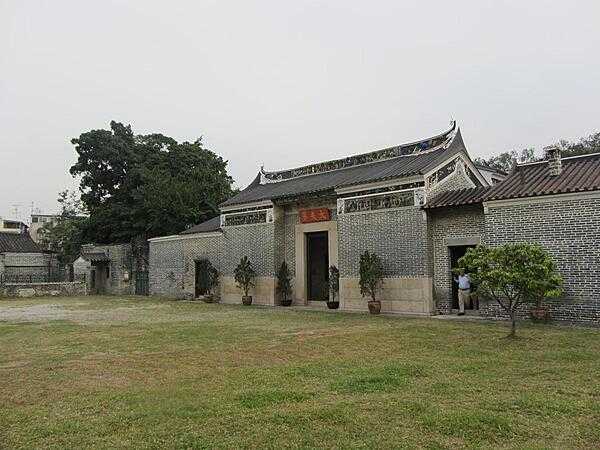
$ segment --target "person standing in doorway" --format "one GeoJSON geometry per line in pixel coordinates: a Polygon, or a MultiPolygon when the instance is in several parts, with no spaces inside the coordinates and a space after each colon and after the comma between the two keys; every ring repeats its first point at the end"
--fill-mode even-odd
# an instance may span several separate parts
{"type": "Polygon", "coordinates": [[[469,275],[465,273],[462,268],[459,272],[458,276],[453,279],[458,285],[458,296],[459,310],[458,315],[465,315],[465,304],[470,302],[471,286],[471,281],[469,275]]]}

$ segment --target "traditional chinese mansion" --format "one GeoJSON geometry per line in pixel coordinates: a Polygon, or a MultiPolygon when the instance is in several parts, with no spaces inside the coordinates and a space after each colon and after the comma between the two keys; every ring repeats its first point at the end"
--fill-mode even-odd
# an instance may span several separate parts
{"type": "MultiPolygon", "coordinates": [[[[193,297],[202,293],[197,283],[197,261],[208,258],[221,274],[217,295],[223,303],[240,303],[240,290],[235,284],[233,272],[242,257],[247,255],[257,272],[256,285],[252,290],[255,304],[278,306],[275,272],[285,260],[293,276],[293,304],[319,307],[328,296],[328,266],[337,266],[340,273],[340,310],[367,310],[367,301],[361,297],[359,286],[359,256],[366,250],[375,252],[382,258],[386,275],[381,294],[382,312],[430,315],[451,313],[457,306],[456,292],[452,282],[451,269],[468,248],[481,243],[494,246],[509,242],[538,242],[551,252],[565,280],[565,296],[550,303],[553,318],[590,323],[600,323],[600,154],[562,159],[558,149],[549,149],[546,161],[517,166],[509,175],[473,164],[457,125],[453,123],[450,130],[416,142],[292,169],[270,172],[261,169],[251,185],[220,206],[220,216],[191,228],[179,235],[150,239],[150,293],[173,297],[193,297]]],[[[494,304],[482,302],[473,313],[488,316],[500,315],[494,304]]]]}

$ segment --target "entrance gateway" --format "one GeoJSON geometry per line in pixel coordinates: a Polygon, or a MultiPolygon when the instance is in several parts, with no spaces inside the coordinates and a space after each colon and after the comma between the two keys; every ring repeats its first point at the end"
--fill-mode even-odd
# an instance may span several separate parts
{"type": "Polygon", "coordinates": [[[328,285],[329,257],[328,247],[329,245],[329,237],[327,231],[314,232],[306,233],[307,257],[307,293],[309,301],[327,301],[329,292],[328,285]]]}

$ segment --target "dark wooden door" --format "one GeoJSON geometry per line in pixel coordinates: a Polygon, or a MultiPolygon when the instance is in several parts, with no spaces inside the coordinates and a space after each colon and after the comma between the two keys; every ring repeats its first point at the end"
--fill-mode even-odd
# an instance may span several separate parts
{"type": "MultiPolygon", "coordinates": [[[[453,246],[449,247],[450,262],[451,274],[450,272],[452,291],[452,309],[458,309],[458,285],[454,280],[455,274],[451,271],[458,266],[458,261],[466,252],[470,248],[475,247],[471,245],[466,246],[453,246]]],[[[464,309],[473,309],[472,302],[470,304],[466,305],[464,309]]]]}
{"type": "Polygon", "coordinates": [[[308,291],[308,300],[313,301],[326,301],[328,297],[328,264],[329,260],[328,249],[328,232],[321,232],[307,233],[307,241],[308,291]]]}

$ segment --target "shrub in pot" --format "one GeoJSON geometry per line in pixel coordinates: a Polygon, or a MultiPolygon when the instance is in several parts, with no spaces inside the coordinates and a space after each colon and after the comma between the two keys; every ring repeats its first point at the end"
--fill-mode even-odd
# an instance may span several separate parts
{"type": "Polygon", "coordinates": [[[249,295],[249,289],[254,286],[254,279],[256,275],[252,265],[247,256],[244,256],[234,271],[234,277],[237,284],[239,288],[243,291],[242,302],[245,305],[252,305],[252,296],[249,295]]]}
{"type": "Polygon", "coordinates": [[[277,276],[277,285],[276,290],[281,294],[280,305],[283,306],[289,306],[292,304],[292,300],[291,293],[292,295],[291,277],[288,266],[284,260],[281,265],[278,271],[277,276]]]}
{"type": "Polygon", "coordinates": [[[369,297],[368,306],[371,314],[379,314],[381,310],[381,302],[375,297],[383,285],[383,266],[381,260],[378,255],[372,252],[366,251],[360,256],[360,277],[359,282],[361,294],[364,297],[369,297]]]}
{"type": "Polygon", "coordinates": [[[327,307],[330,309],[339,309],[339,269],[335,265],[331,265],[329,269],[329,298],[327,302],[327,307]]]}
{"type": "Polygon", "coordinates": [[[215,288],[218,286],[219,276],[219,272],[208,259],[203,259],[196,262],[197,265],[198,277],[196,281],[198,286],[204,293],[198,297],[206,303],[213,303],[215,299],[214,292],[215,288]]]}

